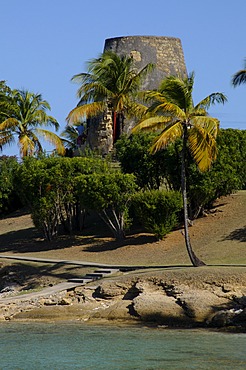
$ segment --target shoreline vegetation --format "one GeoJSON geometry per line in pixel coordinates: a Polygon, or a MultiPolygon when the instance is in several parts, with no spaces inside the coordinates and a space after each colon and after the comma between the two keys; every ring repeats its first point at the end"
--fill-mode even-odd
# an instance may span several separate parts
{"type": "Polygon", "coordinates": [[[16,214],[0,220],[1,257],[6,255],[39,258],[94,262],[110,265],[149,265],[149,269],[142,269],[131,271],[116,271],[108,277],[83,285],[43,294],[48,287],[53,288],[73,277],[78,278],[93,271],[93,267],[61,263],[45,263],[0,259],[1,269],[0,322],[11,320],[18,322],[31,321],[74,321],[87,324],[118,325],[138,325],[168,328],[209,328],[230,331],[246,332],[246,289],[245,224],[246,191],[241,191],[235,194],[218,200],[212,213],[196,221],[190,229],[194,248],[205,260],[208,266],[195,268],[190,265],[184,246],[183,236],[179,230],[172,232],[162,241],[157,242],[149,235],[128,236],[123,244],[119,245],[106,235],[102,238],[92,234],[92,230],[88,230],[88,235],[78,239],[62,240],[48,244],[35,232],[29,214],[16,214]]]}

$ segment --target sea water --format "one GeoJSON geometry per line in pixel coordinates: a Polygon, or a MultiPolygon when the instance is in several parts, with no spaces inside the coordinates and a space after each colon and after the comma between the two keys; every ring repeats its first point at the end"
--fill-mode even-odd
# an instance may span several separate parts
{"type": "Polygon", "coordinates": [[[246,335],[214,332],[203,330],[172,330],[164,328],[130,327],[104,326],[93,326],[80,323],[15,323],[10,322],[0,324],[0,370],[33,370],[46,369],[50,370],[83,369],[105,369],[110,370],[127,369],[169,369],[173,370],[182,369],[198,369],[225,370],[246,369],[246,335]]]}

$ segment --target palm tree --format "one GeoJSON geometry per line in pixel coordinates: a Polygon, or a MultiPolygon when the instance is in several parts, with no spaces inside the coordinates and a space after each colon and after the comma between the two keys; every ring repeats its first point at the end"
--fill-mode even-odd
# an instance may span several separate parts
{"type": "Polygon", "coordinates": [[[146,65],[143,69],[138,72],[134,67],[134,60],[130,57],[124,56],[120,56],[111,51],[104,51],[99,57],[88,62],[88,73],[81,73],[74,76],[71,80],[82,84],[78,91],[78,96],[80,100],[76,108],[71,111],[67,118],[68,123],[77,123],[84,117],[88,118],[95,117],[109,110],[112,110],[113,122],[113,136],[114,142],[121,135],[123,128],[125,115],[132,115],[146,110],[146,107],[137,103],[134,98],[139,89],[143,79],[153,68],[152,64],[146,65]]]}
{"type": "Polygon", "coordinates": [[[232,78],[232,84],[234,87],[238,86],[243,83],[246,83],[246,60],[245,58],[244,65],[244,69],[240,70],[233,75],[232,78]]]}
{"type": "Polygon", "coordinates": [[[76,128],[78,125],[70,126],[67,125],[64,130],[61,134],[61,136],[65,146],[69,149],[71,149],[73,150],[77,148],[77,144],[78,132],[76,128]]]}
{"type": "Polygon", "coordinates": [[[188,213],[187,202],[186,179],[186,152],[188,148],[195,162],[201,171],[205,171],[211,166],[212,162],[216,157],[216,138],[219,126],[219,121],[215,118],[209,116],[206,110],[214,103],[223,103],[228,99],[221,93],[213,93],[194,106],[192,97],[192,93],[194,84],[194,72],[189,77],[182,79],[178,77],[170,76],[163,80],[158,91],[151,91],[146,93],[147,98],[151,103],[147,112],[149,116],[134,127],[133,132],[140,130],[152,131],[159,130],[159,134],[151,148],[151,152],[154,153],[166,147],[169,143],[173,142],[178,138],[182,138],[183,143],[183,147],[181,155],[181,188],[183,200],[184,218],[184,230],[186,246],[189,256],[193,266],[199,266],[206,265],[195,254],[191,246],[188,229],[188,213]]]}
{"type": "Polygon", "coordinates": [[[20,150],[21,157],[29,156],[43,151],[39,137],[46,140],[55,146],[57,153],[62,155],[65,153],[65,149],[62,140],[54,133],[46,129],[40,128],[40,126],[53,126],[57,131],[59,127],[58,122],[51,116],[47,115],[46,110],[50,110],[50,106],[47,101],[43,100],[41,94],[35,94],[25,90],[12,90],[9,95],[1,96],[0,107],[0,115],[1,119],[0,128],[0,148],[15,141],[15,137],[17,137],[20,150]]]}

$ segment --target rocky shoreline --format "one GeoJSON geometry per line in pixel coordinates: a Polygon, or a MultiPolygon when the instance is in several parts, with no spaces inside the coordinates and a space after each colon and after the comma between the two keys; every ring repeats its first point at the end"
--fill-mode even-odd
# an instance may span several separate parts
{"type": "Polygon", "coordinates": [[[246,332],[246,268],[242,267],[232,268],[228,267],[212,268],[200,268],[166,269],[143,272],[134,272],[123,274],[62,290],[54,294],[34,294],[31,299],[26,294],[11,296],[0,297],[0,320],[77,320],[88,323],[111,323],[156,325],[166,327],[195,328],[193,327],[214,328],[246,332]]]}

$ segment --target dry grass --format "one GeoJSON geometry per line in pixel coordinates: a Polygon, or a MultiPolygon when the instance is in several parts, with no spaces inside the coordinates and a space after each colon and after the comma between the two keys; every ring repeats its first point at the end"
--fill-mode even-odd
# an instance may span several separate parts
{"type": "MultiPolygon", "coordinates": [[[[190,266],[190,262],[185,249],[184,238],[180,230],[172,232],[162,241],[156,241],[152,235],[141,233],[130,235],[121,243],[113,240],[105,227],[101,229],[101,235],[96,235],[97,225],[88,225],[82,234],[74,237],[63,237],[51,243],[47,243],[35,229],[29,214],[18,212],[8,217],[0,220],[0,255],[16,255],[67,260],[75,260],[108,264],[127,265],[172,266],[190,266]]],[[[218,200],[212,212],[206,217],[197,220],[190,230],[192,246],[196,254],[208,265],[246,265],[246,223],[245,219],[246,201],[246,191],[241,191],[228,197],[218,200]]],[[[15,266],[19,266],[20,271],[27,276],[28,272],[31,283],[37,278],[45,280],[44,285],[51,280],[57,280],[84,273],[86,270],[70,265],[66,266],[59,264],[52,265],[15,263],[15,266]]],[[[4,265],[11,264],[10,260],[1,259],[4,265]]]]}

